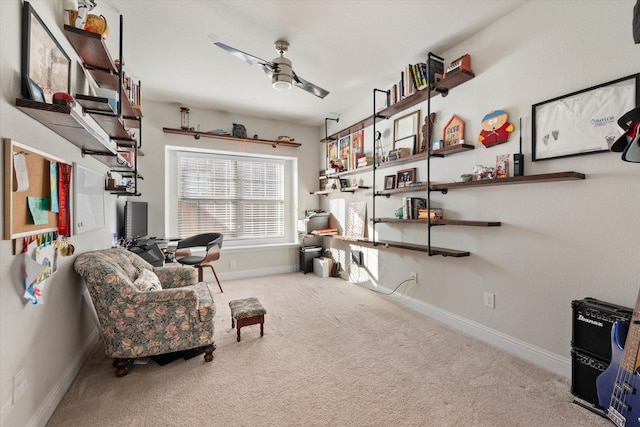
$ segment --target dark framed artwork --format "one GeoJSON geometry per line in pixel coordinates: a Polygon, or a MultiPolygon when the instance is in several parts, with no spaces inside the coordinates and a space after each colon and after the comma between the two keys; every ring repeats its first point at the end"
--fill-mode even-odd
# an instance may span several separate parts
{"type": "Polygon", "coordinates": [[[390,190],[395,188],[395,182],[396,176],[394,175],[386,175],[384,179],[384,190],[390,190]]]}
{"type": "Polygon", "coordinates": [[[411,169],[398,170],[397,175],[396,182],[397,188],[401,188],[406,187],[413,183],[416,179],[416,168],[409,168],[411,169]]]}
{"type": "Polygon", "coordinates": [[[639,106],[640,98],[640,74],[635,74],[630,76],[618,79],[532,105],[532,160],[535,161],[609,151],[609,146],[622,134],[616,122],[623,114],[639,106]]]}
{"type": "Polygon", "coordinates": [[[71,63],[70,59],[33,8],[29,2],[25,1],[23,5],[22,26],[22,62],[21,66],[22,82],[22,96],[37,101],[42,97],[44,102],[52,103],[53,94],[59,92],[70,93],[71,71],[71,63]]]}

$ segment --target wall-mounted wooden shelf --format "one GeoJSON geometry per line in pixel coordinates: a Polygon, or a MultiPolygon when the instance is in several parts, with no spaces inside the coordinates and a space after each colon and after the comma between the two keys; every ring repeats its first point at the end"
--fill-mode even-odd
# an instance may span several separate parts
{"type": "Polygon", "coordinates": [[[310,194],[321,195],[326,195],[336,193],[341,193],[348,192],[352,193],[358,190],[363,189],[369,189],[372,187],[368,186],[364,186],[356,185],[357,186],[344,187],[346,188],[339,189],[325,190],[321,190],[313,192],[310,192],[310,194]]]}
{"type": "MultiPolygon", "coordinates": [[[[472,226],[483,227],[494,227],[501,226],[501,221],[476,221],[448,219],[444,219],[442,220],[431,220],[431,225],[437,226],[446,225],[472,226]]],[[[377,223],[413,223],[425,225],[429,225],[429,221],[425,219],[410,219],[388,218],[376,218],[372,220],[377,223]]]]}
{"type": "MultiPolygon", "coordinates": [[[[381,169],[393,167],[404,164],[425,159],[426,157],[426,151],[420,153],[395,160],[383,162],[376,166],[376,169],[381,169]]],[[[327,175],[326,178],[337,178],[350,175],[371,171],[373,169],[373,165],[372,165],[346,171],[334,173],[327,175]]]]}
{"type": "Polygon", "coordinates": [[[125,169],[131,167],[124,158],[117,154],[117,146],[101,136],[83,119],[82,115],[69,106],[52,104],[16,98],[16,107],[79,148],[85,153],[93,155],[104,164],[108,166],[117,165],[125,169]]]}
{"type": "Polygon", "coordinates": [[[471,150],[475,148],[473,144],[468,144],[462,143],[464,144],[456,144],[452,145],[436,150],[432,150],[430,154],[433,157],[446,157],[444,156],[471,150]]]}
{"type": "Polygon", "coordinates": [[[514,184],[548,182],[575,180],[583,180],[586,178],[585,174],[573,171],[568,171],[566,172],[549,173],[523,176],[491,179],[485,180],[462,182],[458,182],[435,184],[430,185],[431,190],[438,191],[448,190],[461,188],[493,186],[498,185],[507,185],[514,184]]]}
{"type": "Polygon", "coordinates": [[[383,240],[378,240],[374,243],[366,239],[357,239],[336,235],[328,237],[360,245],[365,245],[377,248],[394,248],[417,251],[430,253],[430,255],[438,255],[456,257],[465,257],[470,256],[470,252],[431,246],[431,252],[427,245],[422,245],[403,242],[399,242],[383,240]]]}
{"type": "Polygon", "coordinates": [[[259,139],[257,138],[244,138],[227,135],[220,135],[207,132],[202,132],[171,128],[164,127],[162,132],[167,133],[191,136],[197,139],[201,137],[242,142],[270,145],[275,148],[278,147],[300,147],[301,143],[283,141],[259,139]]]}
{"type": "MultiPolygon", "coordinates": [[[[447,91],[475,77],[474,73],[459,69],[458,70],[448,73],[446,77],[435,84],[430,92],[426,89],[421,90],[410,96],[405,98],[382,110],[376,114],[375,119],[378,121],[392,117],[394,115],[423,102],[430,97],[438,96],[443,91],[447,91]]],[[[374,116],[372,115],[340,131],[329,136],[320,142],[333,141],[369,126],[373,124],[374,116]]]]}

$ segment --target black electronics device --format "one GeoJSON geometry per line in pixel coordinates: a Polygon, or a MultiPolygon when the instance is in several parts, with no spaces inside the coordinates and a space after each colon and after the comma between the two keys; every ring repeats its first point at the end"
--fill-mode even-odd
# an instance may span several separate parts
{"type": "Polygon", "coordinates": [[[523,176],[524,174],[524,155],[520,153],[516,153],[513,155],[514,171],[514,176],[523,176]]]}
{"type": "Polygon", "coordinates": [[[522,153],[522,122],[520,117],[520,125],[519,133],[520,131],[519,149],[519,153],[514,154],[513,156],[514,172],[514,176],[524,176],[524,156],[522,153]]]}
{"type": "Polygon", "coordinates": [[[585,299],[572,301],[573,317],[572,339],[571,344],[574,348],[578,348],[584,353],[590,354],[608,362],[611,360],[611,331],[613,324],[617,319],[629,324],[633,311],[631,308],[621,306],[605,302],[592,298],[583,298],[585,299]]]}
{"type": "Polygon", "coordinates": [[[306,246],[300,248],[299,260],[300,266],[300,270],[305,274],[309,273],[314,271],[313,260],[320,257],[322,253],[322,247],[318,246],[306,246]]]}
{"type": "Polygon", "coordinates": [[[596,378],[609,366],[611,359],[611,330],[615,321],[622,321],[629,324],[633,312],[631,308],[621,306],[601,301],[588,297],[581,300],[575,300],[571,302],[573,314],[572,327],[572,367],[571,390],[572,394],[586,401],[599,408],[596,385],[596,378]]]}
{"type": "Polygon", "coordinates": [[[573,395],[590,403],[599,407],[598,400],[596,382],[597,377],[606,370],[610,361],[604,361],[590,355],[585,354],[577,349],[571,349],[572,361],[572,372],[571,391],[573,395]]]}

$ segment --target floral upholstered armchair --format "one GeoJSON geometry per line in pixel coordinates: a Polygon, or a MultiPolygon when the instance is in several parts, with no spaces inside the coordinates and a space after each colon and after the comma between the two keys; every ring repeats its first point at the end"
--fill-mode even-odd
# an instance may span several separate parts
{"type": "Polygon", "coordinates": [[[205,353],[204,360],[210,362],[213,358],[214,344],[214,317],[216,309],[208,284],[196,281],[196,270],[189,267],[154,267],[137,255],[123,248],[112,248],[79,254],[74,263],[75,270],[84,279],[96,311],[105,344],[107,356],[115,359],[113,364],[119,377],[127,374],[131,359],[203,347],[205,353]]]}

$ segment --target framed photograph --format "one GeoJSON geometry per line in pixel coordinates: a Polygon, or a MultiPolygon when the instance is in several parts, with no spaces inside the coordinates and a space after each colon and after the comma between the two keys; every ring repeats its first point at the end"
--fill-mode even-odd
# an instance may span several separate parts
{"type": "Polygon", "coordinates": [[[402,188],[408,186],[413,183],[416,179],[416,168],[409,169],[399,170],[397,173],[397,178],[396,180],[397,184],[397,188],[402,188]]]}
{"type": "Polygon", "coordinates": [[[394,151],[401,148],[405,148],[409,149],[409,155],[416,154],[417,150],[416,143],[416,135],[411,135],[394,141],[394,151]]]}
{"type": "Polygon", "coordinates": [[[638,107],[640,102],[640,73],[608,82],[532,105],[532,160],[535,161],[608,151],[610,144],[621,135],[616,121],[626,112],[638,107]]]}
{"type": "Polygon", "coordinates": [[[21,65],[22,83],[22,96],[39,102],[41,96],[46,103],[52,103],[53,94],[59,92],[70,93],[71,72],[71,61],[29,2],[25,1],[23,5],[22,26],[22,61],[21,65]]]}
{"type": "Polygon", "coordinates": [[[419,135],[420,125],[420,110],[416,111],[394,120],[394,149],[397,148],[396,144],[398,141],[402,141],[413,136],[412,154],[415,153],[415,146],[417,139],[417,135],[419,135]]]}
{"type": "Polygon", "coordinates": [[[396,176],[394,175],[386,175],[384,179],[384,190],[390,190],[395,188],[395,182],[396,176]]]}

